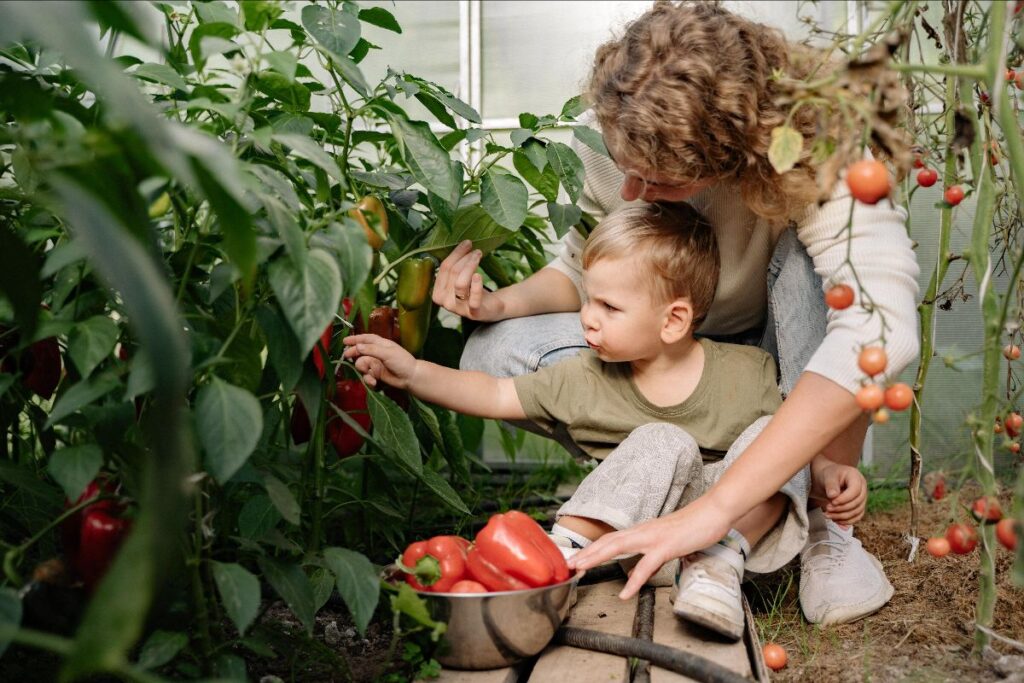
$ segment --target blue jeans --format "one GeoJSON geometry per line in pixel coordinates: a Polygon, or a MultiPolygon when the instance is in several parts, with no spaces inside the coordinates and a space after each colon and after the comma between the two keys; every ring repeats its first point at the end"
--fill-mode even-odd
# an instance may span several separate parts
{"type": "MultiPolygon", "coordinates": [[[[776,245],[767,273],[768,294],[767,313],[764,329],[720,339],[727,342],[758,345],[776,358],[782,395],[788,395],[825,335],[827,311],[820,277],[815,273],[811,259],[793,230],[785,230],[776,245]]],[[[520,376],[574,355],[587,348],[578,312],[547,314],[506,320],[479,327],[468,339],[460,363],[461,369],[482,371],[497,377],[520,376]]],[[[549,435],[575,454],[581,454],[565,433],[549,435]]],[[[532,423],[516,425],[539,433],[532,423]]]]}

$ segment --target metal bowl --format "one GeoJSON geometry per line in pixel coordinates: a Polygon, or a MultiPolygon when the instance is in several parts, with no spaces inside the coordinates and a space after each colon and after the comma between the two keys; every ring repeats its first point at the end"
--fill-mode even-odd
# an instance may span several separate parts
{"type": "Polygon", "coordinates": [[[475,670],[502,668],[539,653],[550,641],[575,601],[577,584],[584,572],[578,572],[575,576],[558,584],[527,590],[484,593],[418,593],[428,604],[433,619],[447,622],[448,626],[442,646],[436,657],[447,668],[475,670]]]}

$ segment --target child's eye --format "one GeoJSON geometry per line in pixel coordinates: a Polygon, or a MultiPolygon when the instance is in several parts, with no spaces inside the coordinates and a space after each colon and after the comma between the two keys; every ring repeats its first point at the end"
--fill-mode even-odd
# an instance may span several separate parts
{"type": "Polygon", "coordinates": [[[601,303],[605,309],[609,311],[617,311],[618,309],[614,306],[606,302],[601,303]]]}

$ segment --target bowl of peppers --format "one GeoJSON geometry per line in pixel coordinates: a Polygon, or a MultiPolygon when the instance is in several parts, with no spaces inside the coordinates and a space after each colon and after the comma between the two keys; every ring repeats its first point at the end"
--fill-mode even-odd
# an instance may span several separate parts
{"type": "Polygon", "coordinates": [[[425,599],[434,619],[446,622],[448,626],[440,652],[436,656],[442,665],[450,668],[476,670],[506,667],[540,652],[551,640],[575,600],[576,586],[583,572],[571,576],[562,553],[536,521],[519,510],[493,515],[473,542],[457,536],[438,536],[410,544],[397,563],[405,581],[425,599]]]}

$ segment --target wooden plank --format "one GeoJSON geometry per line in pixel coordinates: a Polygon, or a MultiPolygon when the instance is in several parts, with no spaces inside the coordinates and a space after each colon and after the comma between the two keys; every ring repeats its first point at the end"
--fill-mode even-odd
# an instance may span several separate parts
{"type": "MultiPolygon", "coordinates": [[[[671,587],[656,588],[654,627],[654,642],[699,655],[749,678],[753,675],[746,643],[742,640],[735,642],[731,642],[708,630],[679,619],[673,614],[670,598],[671,587]]],[[[651,670],[651,683],[690,683],[693,679],[652,665],[651,670]]]]}
{"type": "MultiPolygon", "coordinates": [[[[549,646],[541,654],[529,680],[535,683],[566,683],[574,681],[585,681],[592,683],[628,681],[627,660],[622,657],[564,646],[549,646]]],[[[590,629],[614,635],[631,636],[637,600],[623,601],[617,597],[624,586],[624,580],[604,582],[578,588],[578,601],[565,623],[571,626],[590,629]]]]}

